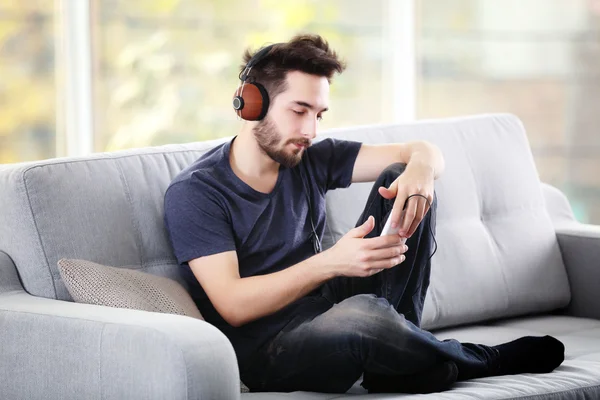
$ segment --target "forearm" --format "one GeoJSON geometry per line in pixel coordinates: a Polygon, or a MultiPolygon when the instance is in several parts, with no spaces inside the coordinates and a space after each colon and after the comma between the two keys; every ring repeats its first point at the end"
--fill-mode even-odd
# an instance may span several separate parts
{"type": "Polygon", "coordinates": [[[440,149],[431,143],[423,141],[411,142],[411,151],[408,163],[406,168],[409,169],[417,168],[431,171],[435,179],[441,176],[445,168],[445,163],[443,155],[440,149]]]}
{"type": "Polygon", "coordinates": [[[237,327],[257,319],[274,313],[300,298],[306,295],[336,275],[322,252],[301,262],[278,272],[239,279],[232,288],[233,303],[232,308],[237,314],[232,318],[237,327]]]}

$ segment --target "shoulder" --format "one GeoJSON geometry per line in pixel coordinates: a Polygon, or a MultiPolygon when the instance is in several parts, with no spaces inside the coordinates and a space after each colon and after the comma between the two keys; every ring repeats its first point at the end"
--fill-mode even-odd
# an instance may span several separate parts
{"type": "Polygon", "coordinates": [[[339,139],[329,138],[324,138],[316,142],[311,146],[307,149],[307,154],[314,154],[315,152],[319,152],[333,148],[338,140],[339,139]]]}
{"type": "Polygon", "coordinates": [[[359,142],[329,137],[320,140],[307,149],[305,155],[311,164],[322,164],[331,165],[343,160],[356,158],[362,144],[359,142]]]}
{"type": "Polygon", "coordinates": [[[336,138],[329,137],[320,140],[307,149],[307,154],[313,156],[318,156],[326,154],[330,154],[338,150],[345,150],[353,148],[357,148],[361,146],[360,142],[336,138]]]}
{"type": "Polygon", "coordinates": [[[224,174],[222,150],[220,151],[222,146],[217,146],[184,169],[171,181],[166,190],[164,196],[165,202],[177,199],[198,201],[205,200],[214,200],[219,191],[219,186],[224,185],[226,181],[222,175],[224,174]]]}
{"type": "Polygon", "coordinates": [[[210,176],[210,174],[213,170],[218,168],[218,165],[224,161],[224,145],[219,145],[204,154],[191,164],[179,172],[173,179],[167,189],[181,182],[192,180],[195,176],[210,176]]]}

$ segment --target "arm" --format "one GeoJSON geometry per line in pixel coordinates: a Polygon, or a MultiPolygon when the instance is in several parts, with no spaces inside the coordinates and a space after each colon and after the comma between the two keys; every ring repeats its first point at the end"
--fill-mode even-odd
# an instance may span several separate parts
{"type": "Polygon", "coordinates": [[[248,277],[242,279],[239,274],[238,260],[235,250],[195,259],[189,262],[190,267],[217,311],[231,326],[238,327],[259,318],[272,314],[309,293],[334,276],[332,269],[324,265],[323,252],[290,267],[271,274],[248,277]]]}
{"type": "Polygon", "coordinates": [[[564,193],[557,188],[546,183],[542,183],[542,192],[544,196],[547,209],[556,231],[556,235],[568,277],[571,295],[571,300],[565,311],[569,315],[600,319],[600,299],[597,294],[600,281],[600,226],[579,223],[575,218],[568,200],[564,193]]]}
{"type": "Polygon", "coordinates": [[[570,315],[581,317],[600,319],[600,299],[598,295],[598,287],[600,283],[600,226],[583,224],[574,221],[570,224],[564,224],[556,229],[556,234],[569,280],[571,295],[571,300],[566,311],[570,315]]]}
{"type": "Polygon", "coordinates": [[[352,176],[352,182],[374,182],[387,166],[397,162],[407,164],[407,170],[416,169],[428,171],[436,179],[443,173],[445,166],[443,155],[438,147],[426,141],[416,141],[412,142],[387,144],[381,145],[362,145],[356,160],[352,176]]]}
{"type": "Polygon", "coordinates": [[[384,269],[394,267],[404,261],[403,254],[406,250],[398,237],[387,236],[363,239],[375,226],[373,218],[369,218],[364,224],[351,230],[331,248],[286,269],[270,274],[240,278],[236,251],[231,251],[189,260],[190,267],[207,294],[211,302],[222,317],[231,325],[237,327],[257,319],[274,313],[314,290],[328,280],[337,276],[369,276],[384,269]]]}
{"type": "Polygon", "coordinates": [[[215,327],[201,320],[182,316],[76,303],[32,296],[25,292],[20,284],[14,262],[0,250],[0,321],[4,321],[0,330],[0,383],[0,398],[40,398],[48,399],[71,398],[138,399],[185,399],[189,398],[228,399],[239,397],[239,373],[235,353],[228,339],[215,327]]]}
{"type": "Polygon", "coordinates": [[[320,257],[314,257],[297,264],[282,271],[267,275],[260,275],[241,279],[232,225],[228,220],[226,209],[208,194],[208,190],[189,191],[190,187],[179,184],[170,188],[165,196],[165,222],[179,263],[187,262],[194,275],[206,293],[213,306],[223,319],[232,326],[237,327],[256,319],[273,313],[313,290],[332,276],[328,271],[320,257]]]}

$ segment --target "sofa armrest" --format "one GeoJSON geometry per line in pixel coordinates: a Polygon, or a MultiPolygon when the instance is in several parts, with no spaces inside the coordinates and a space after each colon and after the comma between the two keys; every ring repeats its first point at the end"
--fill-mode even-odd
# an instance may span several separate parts
{"type": "Polygon", "coordinates": [[[556,229],[556,234],[570,283],[571,301],[566,310],[569,315],[600,319],[600,297],[598,293],[600,286],[600,226],[583,224],[572,222],[560,224],[556,229]]]}
{"type": "Polygon", "coordinates": [[[93,399],[238,399],[240,395],[239,372],[235,353],[228,339],[216,328],[205,321],[183,316],[74,303],[32,296],[25,292],[20,285],[14,263],[5,253],[0,252],[0,399],[61,399],[70,398],[93,399]]]}

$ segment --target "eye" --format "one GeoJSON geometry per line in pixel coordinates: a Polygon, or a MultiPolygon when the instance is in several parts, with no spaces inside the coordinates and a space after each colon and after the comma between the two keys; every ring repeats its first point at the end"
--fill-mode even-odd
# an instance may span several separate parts
{"type": "Polygon", "coordinates": [[[321,115],[317,115],[317,120],[321,121],[323,118],[323,116],[321,115]]]}
{"type": "Polygon", "coordinates": [[[305,111],[300,111],[292,110],[295,114],[300,115],[306,114],[305,113],[305,111]]]}

